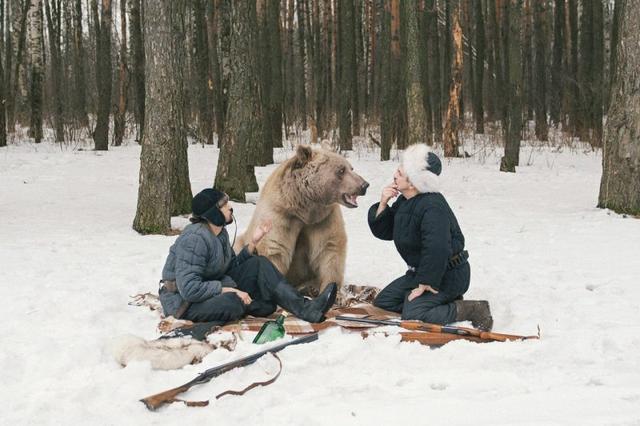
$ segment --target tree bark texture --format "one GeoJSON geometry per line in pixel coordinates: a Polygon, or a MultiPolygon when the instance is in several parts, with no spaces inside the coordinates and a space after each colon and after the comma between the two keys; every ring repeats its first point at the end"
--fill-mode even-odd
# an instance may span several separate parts
{"type": "Polygon", "coordinates": [[[535,133],[538,140],[543,141],[548,141],[547,105],[546,96],[546,76],[547,62],[546,58],[547,38],[547,21],[544,1],[534,2],[533,8],[534,18],[534,39],[535,46],[534,69],[534,81],[533,92],[535,111],[535,133]]]}
{"type": "Polygon", "coordinates": [[[133,226],[136,231],[145,234],[167,233],[170,229],[170,219],[172,214],[188,213],[191,209],[191,192],[187,162],[187,145],[185,129],[184,108],[185,100],[182,74],[185,68],[185,29],[184,24],[186,5],[184,0],[155,0],[145,4],[144,45],[148,58],[154,58],[146,63],[145,76],[147,100],[145,126],[143,134],[137,211],[133,226]]]}
{"type": "Polygon", "coordinates": [[[31,0],[29,12],[29,34],[28,49],[30,56],[30,83],[31,117],[30,136],[34,138],[35,143],[41,143],[43,136],[43,89],[44,73],[43,30],[43,15],[42,0],[31,0]]]}
{"type": "Polygon", "coordinates": [[[616,46],[617,52],[617,65],[612,84],[611,99],[605,134],[603,153],[603,173],[601,182],[598,207],[609,208],[619,213],[627,213],[640,216],[640,76],[637,71],[640,67],[640,3],[636,0],[624,0],[617,3],[615,7],[621,7],[620,40],[616,46]]]}
{"type": "Polygon", "coordinates": [[[460,6],[458,0],[454,0],[451,4],[452,29],[453,45],[453,56],[451,66],[449,89],[448,104],[445,121],[445,126],[443,138],[445,157],[455,157],[459,156],[459,133],[461,126],[460,100],[462,87],[463,57],[462,29],[460,23],[460,6]]]}
{"type": "Polygon", "coordinates": [[[340,146],[341,151],[352,150],[352,138],[353,102],[357,100],[353,96],[354,89],[353,84],[353,75],[356,71],[355,67],[354,22],[354,9],[352,0],[348,0],[340,3],[339,10],[339,44],[338,49],[340,53],[340,73],[339,120],[340,146]]]}
{"type": "Polygon", "coordinates": [[[507,30],[505,44],[505,74],[507,78],[507,111],[503,124],[505,140],[505,153],[501,160],[500,171],[507,172],[516,172],[515,167],[519,165],[519,153],[523,122],[522,118],[523,108],[523,101],[522,58],[520,28],[522,8],[522,0],[505,0],[503,19],[504,30],[507,30]]]}
{"type": "Polygon", "coordinates": [[[127,59],[127,51],[126,0],[120,0],[120,45],[117,94],[117,109],[114,115],[114,145],[119,146],[122,144],[125,132],[127,104],[127,96],[129,83],[127,59]]]}
{"type": "Polygon", "coordinates": [[[254,2],[238,2],[233,5],[231,24],[233,29],[231,35],[230,78],[229,105],[214,187],[227,193],[231,199],[245,202],[245,192],[254,192],[258,189],[254,173],[254,166],[257,154],[256,147],[264,138],[261,103],[259,99],[259,79],[255,54],[256,32],[255,34],[256,11],[254,2]]]}
{"type": "Polygon", "coordinates": [[[111,31],[112,19],[112,4],[111,0],[101,0],[100,17],[98,17],[97,6],[94,1],[94,17],[97,28],[96,35],[96,83],[98,95],[97,104],[97,118],[96,125],[93,136],[96,150],[108,150],[109,136],[109,120],[111,109],[112,83],[111,31]]]}
{"type": "Polygon", "coordinates": [[[564,77],[563,73],[565,69],[563,66],[563,50],[565,34],[564,35],[565,16],[564,12],[565,6],[565,0],[555,0],[554,9],[554,31],[551,76],[550,101],[550,117],[552,122],[556,125],[562,122],[561,117],[563,96],[562,96],[564,85],[563,81],[564,77]]]}
{"type": "Polygon", "coordinates": [[[62,79],[63,75],[61,43],[61,7],[62,5],[60,0],[45,0],[45,4],[49,41],[49,45],[51,60],[51,78],[52,88],[51,95],[53,98],[53,103],[54,107],[53,116],[55,135],[55,139],[58,143],[64,141],[64,129],[63,106],[64,97],[62,91],[62,79]]]}
{"type": "Polygon", "coordinates": [[[145,123],[145,63],[142,16],[142,4],[141,0],[129,0],[130,13],[129,22],[130,48],[131,63],[132,69],[131,76],[135,101],[134,112],[135,120],[138,126],[137,140],[142,141],[145,123]]]}
{"type": "Polygon", "coordinates": [[[417,5],[413,2],[404,2],[405,14],[407,21],[407,75],[406,95],[408,106],[408,144],[426,143],[426,125],[423,95],[421,84],[420,54],[418,38],[420,37],[418,29],[418,14],[417,5]]]}

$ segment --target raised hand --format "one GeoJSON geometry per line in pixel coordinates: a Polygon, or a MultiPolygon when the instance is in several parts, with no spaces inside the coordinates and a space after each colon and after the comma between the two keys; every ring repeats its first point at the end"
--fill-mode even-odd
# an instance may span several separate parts
{"type": "Polygon", "coordinates": [[[255,229],[252,236],[252,241],[253,245],[257,245],[262,238],[270,231],[272,227],[272,223],[271,219],[267,218],[260,223],[255,229]]]}
{"type": "Polygon", "coordinates": [[[390,185],[384,187],[382,191],[380,204],[387,204],[389,200],[398,196],[399,192],[395,183],[391,183],[390,185]]]}

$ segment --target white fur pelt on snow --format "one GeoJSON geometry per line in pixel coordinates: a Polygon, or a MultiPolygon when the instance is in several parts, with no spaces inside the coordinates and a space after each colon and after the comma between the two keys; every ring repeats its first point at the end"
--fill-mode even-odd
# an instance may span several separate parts
{"type": "MultiPolygon", "coordinates": [[[[208,354],[219,346],[232,350],[235,344],[229,345],[227,341],[219,344],[199,341],[189,337],[152,340],[148,341],[133,335],[124,335],[114,340],[111,346],[111,352],[118,363],[124,366],[133,361],[149,361],[153,369],[166,370],[177,369],[189,364],[199,363],[208,354]]],[[[232,335],[233,343],[235,343],[235,335],[232,335]]]]}

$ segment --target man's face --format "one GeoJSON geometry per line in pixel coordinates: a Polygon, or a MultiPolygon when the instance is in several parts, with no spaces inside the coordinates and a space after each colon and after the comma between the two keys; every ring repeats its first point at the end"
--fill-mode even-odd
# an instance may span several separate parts
{"type": "Polygon", "coordinates": [[[402,167],[400,165],[394,174],[394,182],[396,186],[399,191],[402,191],[409,188],[411,184],[402,167]]]}
{"type": "Polygon", "coordinates": [[[224,204],[220,205],[219,208],[225,219],[226,224],[229,224],[233,222],[233,209],[230,202],[229,203],[228,198],[224,200],[224,204]]]}

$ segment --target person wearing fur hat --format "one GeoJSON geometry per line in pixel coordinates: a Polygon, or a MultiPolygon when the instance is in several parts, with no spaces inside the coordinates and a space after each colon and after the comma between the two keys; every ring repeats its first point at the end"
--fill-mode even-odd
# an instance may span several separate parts
{"type": "Polygon", "coordinates": [[[429,323],[442,324],[468,320],[476,327],[485,330],[491,330],[493,321],[487,301],[462,301],[462,295],[468,290],[470,282],[470,267],[463,234],[455,216],[443,195],[439,191],[439,182],[442,166],[440,159],[424,143],[411,146],[404,151],[401,162],[393,177],[393,183],[383,188],[380,202],[370,207],[368,214],[368,222],[373,235],[384,240],[393,240],[399,253],[408,266],[407,272],[386,286],[375,299],[374,305],[383,309],[401,313],[403,320],[418,320],[429,323]],[[389,200],[398,197],[392,206],[388,206],[389,200]]]}
{"type": "Polygon", "coordinates": [[[163,269],[159,296],[165,315],[197,322],[219,321],[224,322],[233,321],[248,315],[267,316],[274,312],[278,305],[301,319],[315,323],[324,321],[324,315],[335,302],[338,286],[334,283],[327,285],[321,294],[313,300],[307,299],[292,287],[272,263],[265,257],[254,255],[256,245],[271,230],[271,224],[268,220],[256,228],[248,245],[236,256],[225,226],[233,222],[233,210],[226,194],[210,187],[198,193],[192,200],[192,223],[187,226],[171,247],[163,269]]]}

